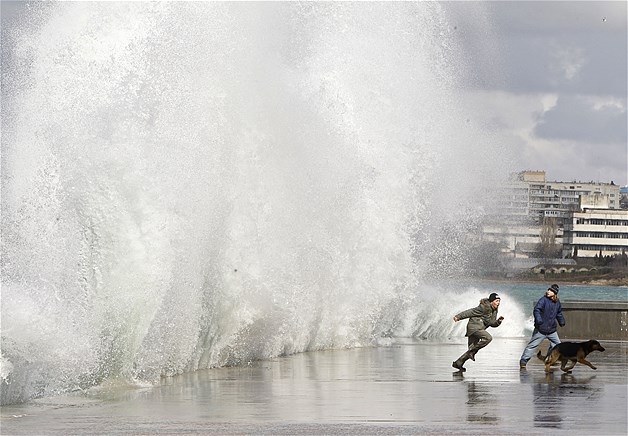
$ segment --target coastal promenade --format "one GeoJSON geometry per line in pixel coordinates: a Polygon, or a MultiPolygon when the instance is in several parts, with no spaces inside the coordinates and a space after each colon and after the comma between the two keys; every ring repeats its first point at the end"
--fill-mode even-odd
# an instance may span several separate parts
{"type": "Polygon", "coordinates": [[[27,405],[2,407],[1,435],[92,434],[124,435],[259,434],[426,434],[625,435],[628,428],[628,342],[603,341],[606,351],[589,354],[588,360],[598,367],[597,372],[579,363],[569,375],[558,370],[546,375],[541,361],[534,358],[523,372],[518,369],[518,358],[528,338],[497,338],[472,361],[467,362],[465,373],[455,372],[450,363],[465,350],[466,340],[460,338],[450,344],[403,340],[386,347],[313,352],[252,363],[245,367],[212,369],[165,379],[160,386],[141,388],[113,386],[70,396],[42,399],[27,405]]]}

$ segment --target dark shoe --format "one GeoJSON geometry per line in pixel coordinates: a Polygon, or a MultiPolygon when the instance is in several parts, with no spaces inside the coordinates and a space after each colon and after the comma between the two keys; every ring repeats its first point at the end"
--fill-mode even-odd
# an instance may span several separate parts
{"type": "Polygon", "coordinates": [[[455,360],[452,364],[452,368],[453,367],[463,372],[467,370],[460,364],[456,361],[455,360]]]}

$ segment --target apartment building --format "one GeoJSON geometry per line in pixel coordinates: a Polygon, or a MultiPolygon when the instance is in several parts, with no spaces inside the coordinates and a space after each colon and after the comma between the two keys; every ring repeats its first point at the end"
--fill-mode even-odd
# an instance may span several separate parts
{"type": "Polygon", "coordinates": [[[561,248],[563,256],[572,255],[576,252],[579,257],[593,257],[602,251],[603,255],[621,254],[624,249],[628,254],[628,210],[620,210],[620,187],[614,183],[548,182],[544,171],[523,171],[512,176],[509,182],[496,190],[499,197],[496,215],[483,226],[483,239],[501,244],[503,252],[515,258],[537,255],[539,245],[545,236],[546,244],[548,228],[552,234],[552,243],[561,248]]]}
{"type": "Polygon", "coordinates": [[[547,181],[545,171],[524,171],[513,175],[508,183],[500,189],[500,213],[507,222],[515,222],[525,220],[540,226],[546,218],[555,218],[559,226],[563,226],[571,213],[580,210],[580,199],[584,196],[595,196],[600,203],[598,208],[620,209],[620,186],[613,183],[587,182],[569,182],[547,181]]]}
{"type": "Polygon", "coordinates": [[[628,210],[599,209],[585,208],[581,211],[572,213],[568,222],[564,224],[563,243],[563,256],[593,257],[597,255],[610,256],[628,253],[628,210]]]}

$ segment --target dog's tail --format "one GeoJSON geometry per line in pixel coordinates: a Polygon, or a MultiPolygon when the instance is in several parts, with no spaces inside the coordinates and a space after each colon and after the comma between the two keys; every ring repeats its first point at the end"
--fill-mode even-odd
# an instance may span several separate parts
{"type": "Polygon", "coordinates": [[[556,348],[556,346],[552,346],[550,343],[550,346],[547,351],[546,355],[542,355],[541,351],[540,350],[538,351],[537,356],[540,360],[543,360],[546,364],[550,363],[551,359],[551,356],[556,348]]]}

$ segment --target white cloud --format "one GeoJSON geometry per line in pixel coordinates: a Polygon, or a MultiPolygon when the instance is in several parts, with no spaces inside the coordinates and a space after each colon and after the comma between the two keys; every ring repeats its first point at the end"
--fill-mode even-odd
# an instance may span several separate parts
{"type": "Polygon", "coordinates": [[[550,66],[550,70],[554,70],[558,76],[569,81],[577,79],[586,63],[585,52],[581,47],[564,47],[555,44],[556,46],[551,56],[554,61],[550,66]]]}
{"type": "Polygon", "coordinates": [[[504,142],[506,147],[516,151],[519,169],[545,170],[551,180],[611,181],[620,184],[628,183],[626,133],[626,109],[624,100],[607,97],[582,96],[566,98],[556,94],[523,94],[500,91],[475,90],[465,93],[465,107],[469,108],[468,119],[483,128],[493,132],[504,142]]]}
{"type": "MultiPolygon", "coordinates": [[[[478,79],[467,86],[477,88],[466,94],[474,113],[469,118],[503,138],[507,146],[516,149],[522,169],[546,170],[548,177],[569,180],[597,180],[628,184],[628,128],[627,124],[628,64],[627,1],[561,1],[503,1],[482,3],[490,12],[489,23],[493,32],[466,32],[462,43],[478,79]],[[495,51],[479,50],[492,36],[499,45],[495,51]]],[[[474,20],[471,15],[459,14],[455,17],[461,21],[460,27],[466,28],[464,20],[474,20]]]]}

